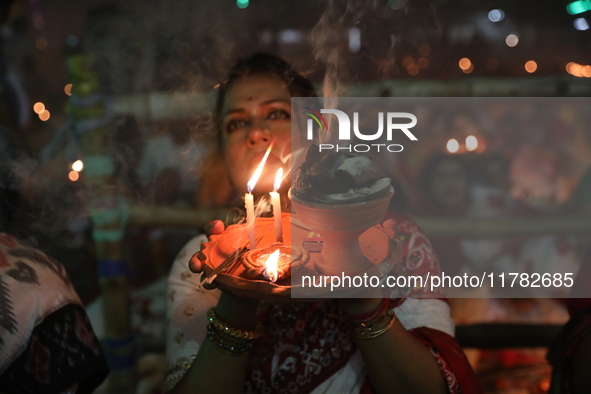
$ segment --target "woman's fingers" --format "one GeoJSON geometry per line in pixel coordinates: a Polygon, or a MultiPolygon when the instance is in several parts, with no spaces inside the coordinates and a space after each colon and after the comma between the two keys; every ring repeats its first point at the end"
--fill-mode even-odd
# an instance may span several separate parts
{"type": "Polygon", "coordinates": [[[223,221],[219,220],[215,220],[210,222],[205,226],[205,234],[209,237],[212,235],[218,234],[222,233],[225,229],[225,226],[223,221]]]}
{"type": "Polygon", "coordinates": [[[382,224],[383,227],[387,229],[394,230],[395,230],[396,222],[394,219],[386,219],[382,224]]]}
{"type": "MultiPolygon", "coordinates": [[[[191,258],[188,264],[190,271],[197,274],[202,273],[203,269],[203,265],[206,258],[204,254],[201,251],[194,254],[191,258]]],[[[204,289],[211,290],[217,288],[216,282],[208,280],[206,276],[202,274],[201,278],[201,282],[204,289]]]]}
{"type": "Polygon", "coordinates": [[[215,281],[202,281],[202,287],[206,289],[207,290],[212,290],[217,288],[217,285],[215,281]]]}
{"type": "MultiPolygon", "coordinates": [[[[201,245],[201,250],[193,255],[188,263],[188,267],[190,271],[197,274],[203,272],[203,267],[206,257],[203,252],[204,244],[201,245]]],[[[207,236],[210,237],[211,235],[218,234],[222,233],[225,229],[224,222],[220,220],[215,220],[210,222],[206,225],[204,229],[207,236]]],[[[215,288],[212,282],[207,288],[215,288]]]]}
{"type": "Polygon", "coordinates": [[[200,251],[194,254],[191,258],[188,265],[189,269],[194,273],[201,273],[203,269],[203,265],[206,260],[206,256],[203,252],[204,247],[205,249],[205,245],[203,242],[200,247],[200,251]]]}
{"type": "Polygon", "coordinates": [[[189,262],[188,266],[191,272],[196,273],[201,273],[203,269],[203,262],[205,259],[205,257],[202,252],[198,252],[192,256],[189,262]]]}

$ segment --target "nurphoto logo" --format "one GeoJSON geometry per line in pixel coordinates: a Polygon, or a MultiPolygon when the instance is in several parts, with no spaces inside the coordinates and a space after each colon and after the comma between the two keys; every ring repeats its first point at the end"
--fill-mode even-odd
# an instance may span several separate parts
{"type": "MultiPolygon", "coordinates": [[[[411,141],[417,141],[416,136],[409,130],[417,124],[417,119],[415,115],[405,112],[378,112],[378,131],[366,134],[359,131],[359,112],[353,112],[353,134],[358,140],[365,141],[376,141],[383,137],[384,129],[384,123],[386,123],[386,141],[392,141],[394,131],[402,131],[411,141]],[[400,122],[405,119],[408,122],[400,122]]],[[[314,140],[314,123],[318,124],[319,132],[327,135],[329,127],[326,120],[321,114],[331,114],[335,115],[338,122],[338,141],[351,141],[351,122],[349,117],[345,112],[335,109],[320,109],[320,112],[308,107],[302,107],[307,111],[303,113],[310,117],[307,122],[307,140],[314,140]]],[[[403,151],[403,146],[399,144],[387,144],[383,143],[363,144],[352,144],[346,145],[319,143],[319,151],[330,150],[356,152],[363,153],[371,150],[382,151],[386,151],[395,153],[403,151]]]]}

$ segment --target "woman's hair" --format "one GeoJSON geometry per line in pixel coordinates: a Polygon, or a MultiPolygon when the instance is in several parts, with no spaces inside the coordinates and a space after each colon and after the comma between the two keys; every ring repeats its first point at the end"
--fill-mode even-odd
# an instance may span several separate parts
{"type": "Polygon", "coordinates": [[[226,93],[235,82],[250,75],[261,74],[273,76],[284,82],[292,97],[318,97],[311,82],[302,74],[293,69],[291,65],[279,57],[265,53],[256,53],[247,58],[240,59],[230,70],[227,79],[219,87],[215,111],[216,120],[218,125],[218,130],[221,123],[221,111],[226,97],[226,93]]]}

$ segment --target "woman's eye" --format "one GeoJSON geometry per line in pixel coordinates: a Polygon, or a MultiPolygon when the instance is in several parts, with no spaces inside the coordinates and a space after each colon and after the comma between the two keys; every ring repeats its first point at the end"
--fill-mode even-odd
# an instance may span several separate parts
{"type": "Polygon", "coordinates": [[[225,128],[227,132],[231,132],[243,127],[246,126],[246,122],[242,120],[238,119],[233,119],[235,120],[231,120],[226,124],[226,128],[225,128]]]}
{"type": "Polygon", "coordinates": [[[268,116],[268,119],[274,120],[283,119],[290,119],[291,116],[289,112],[285,110],[281,109],[275,109],[277,110],[273,110],[268,116]]]}

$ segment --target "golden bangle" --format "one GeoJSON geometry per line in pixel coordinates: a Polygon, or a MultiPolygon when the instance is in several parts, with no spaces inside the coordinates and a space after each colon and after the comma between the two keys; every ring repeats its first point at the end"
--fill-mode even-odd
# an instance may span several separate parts
{"type": "Polygon", "coordinates": [[[214,326],[208,325],[207,330],[207,337],[212,344],[216,345],[217,349],[226,354],[234,356],[238,356],[243,355],[249,352],[252,348],[252,342],[250,341],[238,343],[222,338],[215,330],[214,326]]]}
{"type": "Polygon", "coordinates": [[[213,307],[208,310],[207,315],[208,320],[211,326],[220,332],[231,336],[240,339],[251,340],[259,338],[262,334],[262,327],[259,323],[256,330],[245,330],[234,327],[220,319],[215,312],[215,308],[213,307]]]}
{"type": "Polygon", "coordinates": [[[370,322],[362,323],[358,324],[353,327],[353,331],[356,337],[364,339],[372,339],[380,336],[390,329],[393,325],[396,320],[396,317],[393,309],[389,309],[386,314],[383,315],[378,318],[373,320],[370,322]],[[388,322],[383,328],[376,329],[376,325],[383,322],[388,322]]]}
{"type": "Polygon", "coordinates": [[[347,319],[350,325],[354,328],[368,329],[372,329],[376,325],[388,321],[390,317],[394,314],[392,307],[391,309],[388,309],[382,314],[369,321],[361,322],[355,321],[348,318],[347,319]]]}

